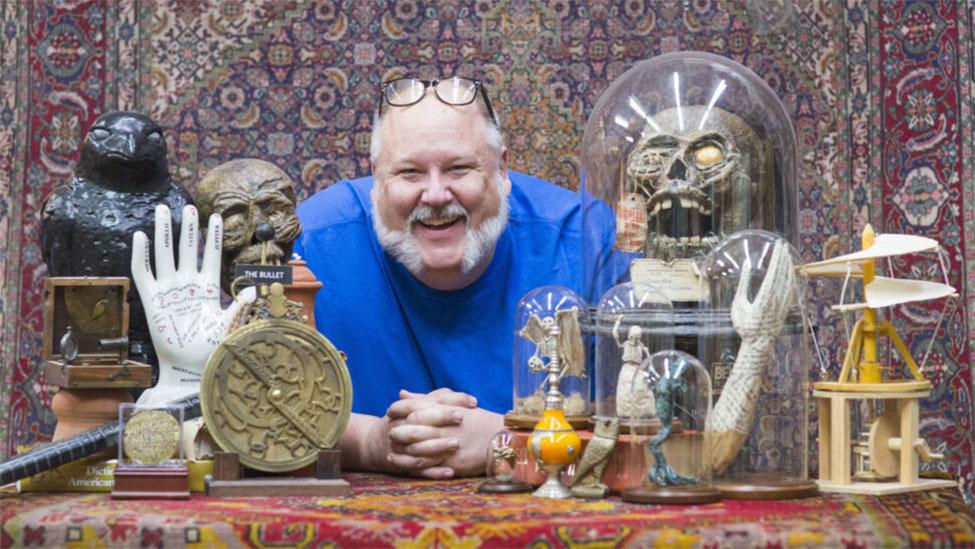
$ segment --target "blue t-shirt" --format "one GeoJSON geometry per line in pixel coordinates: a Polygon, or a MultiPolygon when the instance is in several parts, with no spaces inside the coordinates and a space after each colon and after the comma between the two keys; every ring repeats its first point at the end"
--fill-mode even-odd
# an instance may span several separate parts
{"type": "MultiPolygon", "coordinates": [[[[490,265],[472,285],[457,291],[438,291],[423,285],[381,247],[372,228],[371,177],[337,183],[315,194],[297,208],[303,231],[293,247],[324,286],[316,296],[315,315],[318,329],[346,355],[354,389],[353,412],[382,416],[402,389],[423,393],[444,387],[474,395],[482,408],[501,413],[511,409],[513,323],[517,303],[524,294],[539,286],[558,284],[580,292],[583,276],[579,195],[533,177],[509,171],[511,182],[509,223],[497,243],[490,265]]],[[[612,244],[612,224],[603,241],[612,244]]]]}

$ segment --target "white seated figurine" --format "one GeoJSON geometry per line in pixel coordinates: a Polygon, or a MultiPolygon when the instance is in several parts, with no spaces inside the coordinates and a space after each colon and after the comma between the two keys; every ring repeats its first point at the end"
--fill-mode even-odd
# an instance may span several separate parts
{"type": "Polygon", "coordinates": [[[616,408],[617,416],[623,420],[636,419],[649,419],[655,415],[655,403],[653,394],[645,379],[641,376],[635,376],[643,360],[651,355],[647,347],[641,340],[643,330],[637,325],[630,326],[627,339],[621,342],[618,333],[622,315],[617,320],[613,330],[613,335],[618,346],[622,348],[622,366],[618,376],[616,394],[616,408]]]}
{"type": "Polygon", "coordinates": [[[157,205],[155,212],[155,277],[151,271],[148,238],[142,231],[133,234],[132,276],[146,313],[148,327],[159,359],[159,379],[154,387],[143,392],[136,404],[143,405],[164,404],[199,392],[203,369],[211,353],[227,334],[234,320],[244,305],[253,301],[256,294],[253,286],[243,290],[226,310],[220,307],[220,279],[222,240],[222,219],[217,213],[210,217],[201,266],[198,270],[197,248],[198,216],[195,206],[184,206],[180,236],[178,268],[174,263],[170,210],[165,205],[157,205]]]}

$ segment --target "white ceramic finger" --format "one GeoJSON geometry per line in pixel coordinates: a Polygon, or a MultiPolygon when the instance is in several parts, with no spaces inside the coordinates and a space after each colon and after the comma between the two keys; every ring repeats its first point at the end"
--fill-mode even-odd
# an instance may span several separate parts
{"type": "MultiPolygon", "coordinates": [[[[149,256],[149,245],[148,238],[144,232],[137,231],[133,234],[132,255],[130,266],[133,280],[140,295],[151,297],[156,291],[156,281],[152,274],[149,256]]],[[[143,303],[148,302],[143,296],[143,303]]]]}
{"type": "Polygon", "coordinates": [[[173,238],[171,226],[171,214],[169,208],[162,204],[158,204],[155,210],[155,227],[154,240],[156,275],[157,280],[168,280],[175,271],[173,251],[173,238]]]}
{"type": "Polygon", "coordinates": [[[185,279],[197,273],[197,246],[198,214],[196,209],[193,205],[188,205],[183,208],[182,213],[181,230],[179,248],[179,263],[177,270],[181,277],[185,279]]]}
{"type": "Polygon", "coordinates": [[[204,281],[211,281],[216,282],[220,279],[222,244],[222,217],[216,213],[211,215],[208,221],[208,232],[204,246],[204,250],[201,268],[201,276],[204,281]]]}

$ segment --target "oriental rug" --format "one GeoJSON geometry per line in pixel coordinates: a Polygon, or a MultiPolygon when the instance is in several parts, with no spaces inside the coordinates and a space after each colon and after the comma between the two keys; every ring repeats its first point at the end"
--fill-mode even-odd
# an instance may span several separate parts
{"type": "Polygon", "coordinates": [[[18,546],[235,547],[459,547],[675,547],[778,547],[811,546],[840,547],[975,546],[975,522],[956,488],[885,497],[825,495],[801,500],[774,502],[727,501],[703,506],[633,505],[614,497],[603,500],[545,500],[526,495],[481,495],[475,491],[478,480],[418,481],[372,475],[348,474],[353,489],[350,499],[298,497],[212,499],[197,494],[187,501],[116,501],[103,494],[27,494],[2,496],[0,547],[18,546]]]}
{"type": "MultiPolygon", "coordinates": [[[[68,177],[86,127],[105,110],[132,109],[147,112],[165,127],[174,173],[190,190],[208,169],[230,159],[251,155],[273,161],[292,176],[302,199],[335,180],[367,174],[370,121],[381,80],[408,72],[429,78],[457,73],[483,78],[500,113],[512,167],[576,189],[579,183],[579,149],[586,118],[608,84],[641,59],[676,50],[702,50],[722,54],[750,67],[772,87],[791,113],[800,144],[799,250],[806,261],[849,251],[866,221],[883,230],[934,236],[944,244],[950,281],[962,295],[947,311],[942,330],[935,332],[941,304],[907,307],[894,319],[916,357],[934,340],[926,373],[937,389],[922,407],[922,435],[948,459],[926,467],[961,477],[968,493],[975,487],[972,370],[975,341],[975,251],[975,160],[972,67],[973,2],[949,0],[810,0],[796,3],[749,0],[567,0],[342,2],[289,0],[37,0],[0,3],[0,242],[0,455],[16,453],[50,437],[54,421],[39,366],[43,267],[38,244],[40,204],[55,185],[68,177]]],[[[824,359],[836,364],[847,338],[838,316],[828,310],[828,288],[816,286],[824,359]]],[[[927,277],[935,270],[932,261],[910,260],[893,264],[898,276],[927,277]]]]}

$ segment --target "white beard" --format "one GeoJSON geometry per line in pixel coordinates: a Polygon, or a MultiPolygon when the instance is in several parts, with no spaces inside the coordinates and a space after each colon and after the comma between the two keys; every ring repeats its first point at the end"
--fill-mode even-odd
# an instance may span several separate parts
{"type": "Polygon", "coordinates": [[[406,228],[402,230],[391,229],[384,223],[378,209],[375,193],[371,193],[373,214],[372,218],[374,230],[380,243],[387,252],[403,265],[413,276],[418,276],[423,270],[421,246],[410,229],[414,222],[435,218],[463,216],[462,222],[467,226],[463,250],[462,273],[469,274],[482,264],[493,251],[497,241],[507,225],[509,214],[509,205],[499,178],[498,190],[500,197],[498,213],[483,221],[477,229],[470,229],[469,224],[470,219],[466,208],[455,202],[436,208],[426,205],[416,206],[406,221],[406,228]]]}

